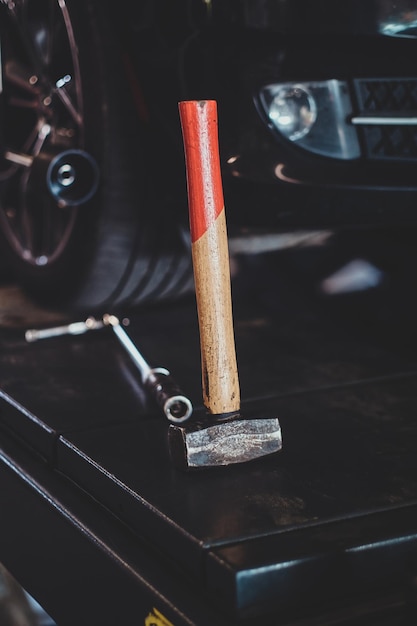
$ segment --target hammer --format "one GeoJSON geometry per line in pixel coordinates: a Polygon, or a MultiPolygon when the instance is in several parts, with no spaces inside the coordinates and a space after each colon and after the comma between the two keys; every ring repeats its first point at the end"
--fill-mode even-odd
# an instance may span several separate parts
{"type": "Polygon", "coordinates": [[[234,337],[229,257],[218,140],[217,119],[217,103],[212,100],[179,102],[179,109],[184,143],[195,288],[200,337],[203,401],[207,411],[184,424],[171,424],[168,433],[171,458],[175,466],[181,469],[212,467],[245,462],[277,452],[282,448],[281,429],[277,418],[264,418],[244,419],[240,412],[240,393],[234,337]]]}

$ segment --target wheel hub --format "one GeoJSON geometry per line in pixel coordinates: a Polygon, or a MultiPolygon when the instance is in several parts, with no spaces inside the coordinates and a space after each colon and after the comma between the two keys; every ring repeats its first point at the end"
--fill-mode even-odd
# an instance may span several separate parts
{"type": "Polygon", "coordinates": [[[94,158],[84,150],[67,150],[58,154],[50,162],[46,174],[46,183],[49,191],[56,200],[59,208],[80,206],[85,203],[93,196],[97,189],[98,184],[99,172],[97,164],[94,158]]]}

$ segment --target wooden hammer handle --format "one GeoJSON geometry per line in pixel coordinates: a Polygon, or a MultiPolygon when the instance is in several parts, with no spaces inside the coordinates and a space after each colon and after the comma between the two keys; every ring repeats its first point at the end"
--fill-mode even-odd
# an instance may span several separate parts
{"type": "Polygon", "coordinates": [[[229,258],[218,140],[217,117],[217,106],[215,101],[186,101],[178,103],[183,135],[186,165],[193,264],[200,335],[203,396],[204,404],[211,414],[220,414],[238,411],[240,407],[240,396],[233,327],[229,258]]]}

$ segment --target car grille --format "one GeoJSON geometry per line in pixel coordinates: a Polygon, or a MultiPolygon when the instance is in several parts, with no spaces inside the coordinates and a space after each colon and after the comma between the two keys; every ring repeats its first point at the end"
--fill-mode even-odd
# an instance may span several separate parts
{"type": "MultiPolygon", "coordinates": [[[[413,116],[417,116],[417,79],[395,79],[360,79],[355,82],[355,92],[361,116],[413,116]]],[[[359,129],[366,154],[369,159],[401,160],[417,160],[417,125],[390,125],[374,123],[370,125],[364,125],[359,129]]]]}

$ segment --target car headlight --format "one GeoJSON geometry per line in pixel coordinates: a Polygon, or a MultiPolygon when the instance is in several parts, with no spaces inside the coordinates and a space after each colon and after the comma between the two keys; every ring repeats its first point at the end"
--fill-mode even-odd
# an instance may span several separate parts
{"type": "Polygon", "coordinates": [[[354,159],[360,157],[360,146],[355,128],[348,122],[353,112],[347,82],[335,80],[315,82],[270,84],[261,88],[259,95],[260,103],[266,115],[271,128],[292,142],[307,150],[324,156],[341,159],[354,159]]]}

